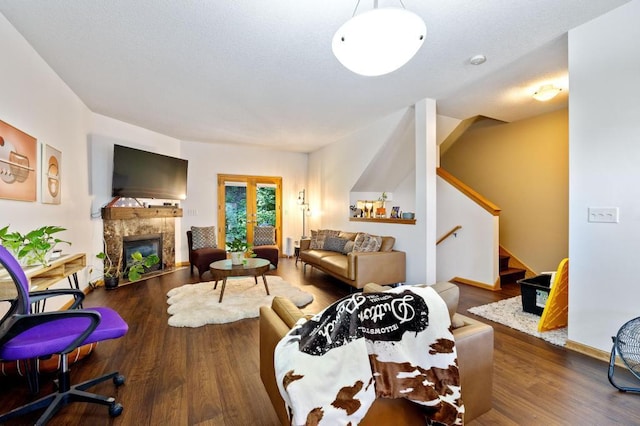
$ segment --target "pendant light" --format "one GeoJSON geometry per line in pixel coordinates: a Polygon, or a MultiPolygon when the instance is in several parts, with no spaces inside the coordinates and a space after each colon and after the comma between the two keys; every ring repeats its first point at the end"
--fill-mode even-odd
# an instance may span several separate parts
{"type": "Polygon", "coordinates": [[[333,37],[332,44],[332,50],[337,59],[348,69],[357,74],[365,76],[377,76],[387,74],[400,68],[413,58],[422,45],[426,36],[426,25],[420,16],[403,8],[393,7],[378,8],[378,1],[374,0],[374,9],[360,14],[354,16],[340,27],[333,37]]]}

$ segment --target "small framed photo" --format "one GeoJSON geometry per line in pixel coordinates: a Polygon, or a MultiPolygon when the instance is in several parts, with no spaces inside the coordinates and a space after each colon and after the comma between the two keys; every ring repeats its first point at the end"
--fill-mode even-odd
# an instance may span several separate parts
{"type": "Polygon", "coordinates": [[[400,207],[398,206],[393,206],[391,212],[390,217],[393,218],[399,218],[400,216],[400,207]]]}

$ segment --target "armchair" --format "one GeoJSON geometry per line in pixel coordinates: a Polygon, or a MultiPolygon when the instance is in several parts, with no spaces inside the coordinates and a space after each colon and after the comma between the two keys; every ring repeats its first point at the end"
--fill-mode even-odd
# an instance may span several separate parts
{"type": "MultiPolygon", "coordinates": [[[[113,398],[86,392],[89,387],[110,379],[118,386],[124,384],[124,377],[116,371],[79,384],[71,386],[68,354],[80,346],[105,340],[118,338],[124,336],[129,328],[126,323],[112,308],[100,307],[88,309],[72,309],[63,311],[31,313],[32,302],[46,298],[47,293],[29,293],[29,284],[24,272],[16,260],[4,247],[0,246],[0,266],[4,266],[2,285],[15,285],[16,295],[10,302],[10,308],[0,321],[0,360],[8,361],[23,360],[31,360],[55,354],[61,359],[58,377],[57,390],[51,394],[26,404],[0,416],[0,424],[17,417],[44,408],[45,410],[36,424],[41,426],[51,419],[60,408],[74,401],[96,403],[108,406],[109,414],[113,417],[120,415],[124,407],[113,398]]],[[[62,290],[73,296],[75,300],[72,307],[78,307],[84,298],[82,291],[74,289],[62,290]]],[[[60,294],[60,291],[48,290],[49,295],[60,294]]]]}
{"type": "Polygon", "coordinates": [[[277,269],[280,253],[277,243],[276,228],[272,226],[256,226],[254,229],[254,241],[252,249],[253,253],[255,253],[257,257],[269,260],[272,265],[277,269]]]}
{"type": "Polygon", "coordinates": [[[215,247],[210,247],[194,248],[194,240],[192,231],[188,229],[187,236],[189,253],[190,271],[192,275],[194,266],[198,269],[199,279],[202,280],[202,275],[209,270],[209,265],[213,262],[226,259],[227,255],[225,250],[215,247]]]}

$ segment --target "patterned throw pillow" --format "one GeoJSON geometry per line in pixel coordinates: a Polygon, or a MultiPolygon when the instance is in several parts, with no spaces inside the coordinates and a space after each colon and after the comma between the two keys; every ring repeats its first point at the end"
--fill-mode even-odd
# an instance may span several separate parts
{"type": "Polygon", "coordinates": [[[337,237],[341,231],[327,230],[323,230],[313,231],[312,229],[311,233],[312,233],[310,245],[310,249],[324,249],[325,239],[329,236],[337,237]]]}
{"type": "Polygon", "coordinates": [[[359,233],[355,239],[353,251],[356,252],[376,252],[380,249],[382,242],[382,237],[378,236],[371,235],[366,233],[359,233]]]}
{"type": "Polygon", "coordinates": [[[260,226],[254,228],[254,241],[253,245],[255,246],[272,245],[276,245],[275,236],[276,229],[272,226],[260,226]]]}
{"type": "Polygon", "coordinates": [[[324,250],[332,251],[340,253],[343,251],[346,244],[349,240],[342,238],[330,236],[325,239],[324,250]]]}
{"type": "Polygon", "coordinates": [[[191,226],[192,236],[193,250],[204,248],[216,248],[217,244],[215,226],[205,227],[199,227],[191,226]]]}
{"type": "Polygon", "coordinates": [[[354,245],[355,245],[355,241],[351,240],[348,240],[343,249],[342,253],[347,254],[353,251],[354,245]]]}

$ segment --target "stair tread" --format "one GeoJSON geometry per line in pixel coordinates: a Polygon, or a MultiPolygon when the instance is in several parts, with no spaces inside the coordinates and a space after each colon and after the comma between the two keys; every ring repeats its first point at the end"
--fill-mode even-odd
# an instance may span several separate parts
{"type": "Polygon", "coordinates": [[[526,272],[526,270],[521,268],[516,268],[510,267],[499,271],[500,275],[505,275],[509,274],[522,273],[526,272]]]}

